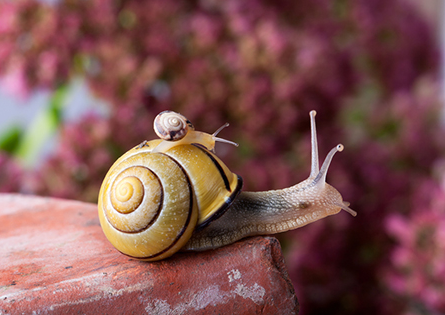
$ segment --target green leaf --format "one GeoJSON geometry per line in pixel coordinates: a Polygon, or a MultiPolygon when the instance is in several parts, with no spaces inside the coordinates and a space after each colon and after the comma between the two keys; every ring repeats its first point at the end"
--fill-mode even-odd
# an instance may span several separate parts
{"type": "Polygon", "coordinates": [[[0,138],[0,150],[3,151],[7,152],[13,156],[18,147],[22,138],[23,138],[23,128],[17,125],[15,125],[10,127],[6,130],[1,133],[0,138]]]}

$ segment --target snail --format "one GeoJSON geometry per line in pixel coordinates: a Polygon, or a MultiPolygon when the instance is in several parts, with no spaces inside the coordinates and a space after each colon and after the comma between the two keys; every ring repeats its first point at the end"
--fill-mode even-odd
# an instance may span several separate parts
{"type": "Polygon", "coordinates": [[[344,201],[338,191],[326,182],[326,172],[335,153],[343,150],[341,143],[330,151],[320,169],[319,166],[315,119],[316,111],[310,111],[311,133],[311,168],[309,178],[291,187],[279,190],[260,192],[241,192],[243,178],[231,172],[228,168],[215,154],[215,142],[235,143],[215,136],[228,124],[223,126],[213,134],[196,131],[190,121],[180,114],[165,110],[155,118],[154,127],[156,133],[161,139],[145,141],[131,149],[116,161],[106,175],[99,192],[98,205],[100,223],[105,235],[115,248],[127,256],[143,260],[152,261],[164,259],[178,251],[193,250],[198,251],[216,248],[230,244],[248,236],[274,234],[298,228],[328,216],[339,213],[342,209],[355,216],[356,212],[349,208],[349,203],[344,201]]]}

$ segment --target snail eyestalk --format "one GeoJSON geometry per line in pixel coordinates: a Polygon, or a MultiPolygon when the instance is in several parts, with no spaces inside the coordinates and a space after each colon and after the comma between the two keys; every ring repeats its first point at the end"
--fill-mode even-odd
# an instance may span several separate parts
{"type": "Polygon", "coordinates": [[[316,132],[316,127],[315,120],[316,112],[317,111],[313,110],[308,114],[310,114],[311,136],[311,169],[309,178],[314,178],[319,172],[318,148],[318,146],[316,132]]]}
{"type": "Polygon", "coordinates": [[[215,131],[212,135],[212,136],[216,137],[222,130],[230,125],[229,123],[226,123],[223,125],[215,131]]]}
{"type": "Polygon", "coordinates": [[[218,142],[230,144],[236,146],[234,147],[238,147],[239,145],[239,144],[232,141],[227,140],[222,138],[214,137],[214,140],[218,142]]]}
{"type": "Polygon", "coordinates": [[[236,147],[240,146],[239,145],[239,144],[232,141],[227,140],[222,138],[216,137],[218,133],[222,131],[225,128],[229,126],[229,123],[225,123],[225,124],[216,130],[212,135],[213,139],[216,141],[223,143],[225,143],[233,145],[236,147]]]}
{"type": "Polygon", "coordinates": [[[314,181],[317,182],[319,181],[324,182],[326,181],[326,177],[328,169],[336,152],[341,152],[344,148],[342,144],[339,144],[330,151],[326,157],[318,174],[314,181]]]}

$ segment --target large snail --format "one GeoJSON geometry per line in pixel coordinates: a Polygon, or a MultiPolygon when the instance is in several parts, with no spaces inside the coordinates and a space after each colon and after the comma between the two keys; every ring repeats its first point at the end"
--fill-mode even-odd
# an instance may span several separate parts
{"type": "Polygon", "coordinates": [[[159,113],[154,122],[155,131],[162,139],[143,142],[126,153],[116,161],[107,174],[100,190],[98,203],[100,223],[107,238],[119,251],[134,258],[152,261],[166,258],[180,250],[205,250],[230,244],[247,236],[273,234],[295,229],[344,210],[355,216],[356,212],[348,207],[349,203],[343,201],[339,192],[325,181],[329,165],[335,153],[344,149],[340,143],[329,152],[320,170],[319,167],[315,121],[315,111],[310,111],[311,131],[311,171],[307,179],[289,188],[263,192],[241,192],[242,178],[231,172],[214,153],[215,141],[231,142],[215,137],[224,126],[212,135],[194,130],[193,125],[182,115],[169,111],[159,113]]]}

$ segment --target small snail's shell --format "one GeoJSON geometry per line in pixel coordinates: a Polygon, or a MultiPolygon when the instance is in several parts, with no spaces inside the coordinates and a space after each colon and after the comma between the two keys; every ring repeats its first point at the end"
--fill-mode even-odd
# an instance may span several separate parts
{"type": "Polygon", "coordinates": [[[169,141],[175,141],[184,138],[189,130],[194,130],[194,128],[190,121],[187,118],[180,114],[172,111],[164,111],[157,115],[154,121],[154,129],[156,133],[161,139],[169,141]]]}
{"type": "Polygon", "coordinates": [[[99,217],[102,228],[107,238],[118,250],[127,255],[141,259],[158,260],[168,257],[184,246],[196,228],[203,227],[223,213],[230,205],[241,190],[242,180],[234,174],[213,154],[202,147],[190,144],[176,146],[163,153],[155,153],[151,152],[162,140],[153,140],[130,150],[115,162],[104,179],[99,195],[99,217]]]}

